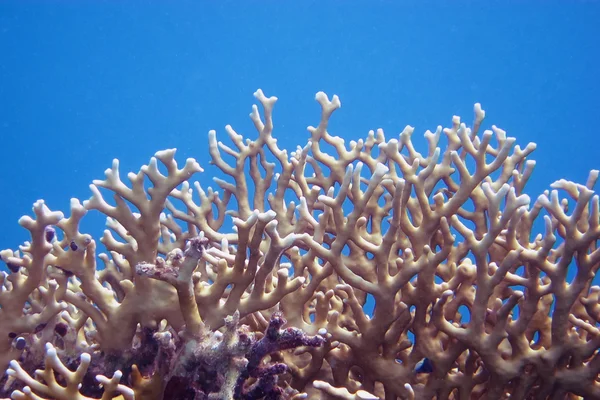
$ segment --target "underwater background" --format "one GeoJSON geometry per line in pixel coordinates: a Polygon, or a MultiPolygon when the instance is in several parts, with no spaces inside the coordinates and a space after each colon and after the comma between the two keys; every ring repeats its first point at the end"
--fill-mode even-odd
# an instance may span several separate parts
{"type": "MultiPolygon", "coordinates": [[[[158,150],[177,147],[179,163],[194,156],[206,171],[194,177],[205,187],[211,185],[216,169],[209,165],[207,131],[216,128],[219,140],[227,140],[224,126],[229,123],[244,137],[257,137],[248,115],[256,101],[251,94],[258,88],[279,99],[274,114],[278,146],[293,151],[308,140],[307,126],[319,124],[320,110],[313,97],[317,91],[340,95],[342,107],[331,120],[330,132],[349,141],[365,137],[370,129],[384,128],[387,138],[395,137],[407,124],[416,127],[413,138],[419,151],[427,151],[421,134],[440,125],[450,127],[452,115],[460,115],[469,126],[473,120],[473,103],[480,102],[487,113],[484,129],[498,124],[523,147],[531,140],[539,145],[531,158],[538,162],[525,192],[535,198],[554,181],[563,178],[585,184],[590,169],[599,169],[600,75],[600,2],[552,1],[467,2],[249,1],[177,1],[1,1],[0,12],[0,248],[15,248],[29,236],[16,222],[21,215],[30,213],[33,202],[42,197],[52,209],[68,213],[70,198],[88,199],[91,180],[103,178],[114,157],[121,160],[121,174],[138,170],[158,150]]],[[[104,218],[89,215],[82,227],[98,238],[104,228],[104,218]]]]}

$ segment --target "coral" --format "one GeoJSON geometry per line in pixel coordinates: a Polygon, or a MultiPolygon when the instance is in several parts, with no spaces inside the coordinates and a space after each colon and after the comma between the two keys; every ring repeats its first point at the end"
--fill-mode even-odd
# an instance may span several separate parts
{"type": "MultiPolygon", "coordinates": [[[[34,378],[24,371],[17,361],[11,361],[7,372],[8,376],[18,379],[27,385],[22,392],[16,389],[11,396],[14,400],[26,399],[42,399],[34,393],[38,393],[58,399],[84,400],[90,398],[80,395],[79,387],[82,383],[91,361],[89,353],[83,353],[80,358],[80,364],[74,372],[70,371],[59,358],[56,350],[51,343],[46,343],[45,369],[35,371],[36,377],[40,377],[43,382],[34,378]],[[64,386],[57,382],[57,378],[66,382],[64,386]]],[[[96,376],[96,380],[104,387],[104,394],[100,399],[105,400],[114,398],[113,394],[121,393],[124,400],[134,400],[134,394],[131,389],[119,383],[123,374],[119,371],[115,371],[111,380],[101,375],[96,376]]]]}
{"type": "Polygon", "coordinates": [[[414,129],[407,126],[397,138],[387,139],[383,130],[371,131],[366,138],[347,143],[328,132],[329,119],[342,103],[319,92],[316,98],[322,109],[319,125],[309,128],[309,142],[292,152],[280,149],[272,134],[275,97],[268,98],[259,90],[254,94],[264,109],[262,116],[255,105],[250,117],[259,135],[251,141],[227,126],[229,144],[218,141],[214,131],[208,132],[209,150],[219,191],[191,181],[204,170],[191,158],[181,168],[175,160],[175,150],[160,151],[138,172],[121,179],[118,160],[91,186],[92,196],[88,201],[71,200],[70,215],[50,210],[41,199],[33,205],[34,217],[23,216],[19,221],[32,238],[18,249],[0,252],[8,271],[0,273],[0,370],[8,369],[0,384],[0,396],[21,399],[304,399],[391,399],[600,398],[600,288],[592,283],[600,264],[600,202],[594,188],[600,172],[592,171],[585,185],[560,179],[533,201],[524,190],[536,163],[528,159],[536,145],[521,147],[499,127],[479,132],[486,113],[476,104],[474,124],[470,129],[455,116],[449,128],[425,132],[426,152],[418,152],[411,139],[414,129]],[[99,241],[106,252],[98,252],[99,242],[79,226],[89,211],[105,214],[108,226],[99,241]]]}

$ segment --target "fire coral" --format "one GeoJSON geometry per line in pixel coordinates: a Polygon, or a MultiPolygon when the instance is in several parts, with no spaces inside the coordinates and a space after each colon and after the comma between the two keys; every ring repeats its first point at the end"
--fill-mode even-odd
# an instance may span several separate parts
{"type": "Polygon", "coordinates": [[[222,173],[214,179],[219,191],[190,181],[203,170],[193,158],[180,167],[175,160],[175,149],[160,151],[139,171],[122,180],[116,159],[104,178],[93,182],[89,201],[72,200],[68,218],[39,200],[33,206],[34,217],[24,216],[18,221],[32,236],[17,250],[3,250],[0,254],[9,271],[0,273],[0,370],[7,370],[0,384],[0,396],[16,399],[369,399],[600,399],[600,287],[592,284],[600,264],[600,204],[594,188],[600,172],[592,170],[585,185],[560,179],[533,201],[524,191],[536,163],[528,159],[536,144],[521,147],[499,127],[480,132],[485,113],[477,103],[471,129],[455,116],[449,128],[424,133],[427,147],[419,153],[411,140],[414,128],[407,126],[397,138],[387,139],[382,130],[370,131],[366,138],[347,143],[328,132],[329,118],[341,106],[337,96],[315,95],[322,111],[318,126],[309,128],[308,142],[291,153],[279,148],[273,134],[272,111],[277,98],[254,93],[263,108],[262,117],[255,105],[250,116],[259,135],[251,141],[227,126],[230,145],[218,141],[213,130],[208,136],[211,161],[222,173]],[[107,216],[107,228],[100,240],[105,252],[98,253],[98,240],[80,230],[80,221],[93,209],[107,216]]]}

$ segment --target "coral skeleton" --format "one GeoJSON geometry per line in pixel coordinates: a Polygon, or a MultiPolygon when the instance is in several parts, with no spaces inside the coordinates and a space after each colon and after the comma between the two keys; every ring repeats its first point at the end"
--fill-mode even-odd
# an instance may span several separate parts
{"type": "Polygon", "coordinates": [[[214,190],[193,180],[204,171],[193,158],[179,166],[174,149],[158,151],[146,166],[122,179],[117,159],[104,178],[93,182],[89,201],[71,200],[69,215],[49,209],[42,199],[33,204],[33,215],[18,220],[32,237],[18,248],[0,251],[6,270],[0,273],[0,371],[0,398],[73,400],[94,399],[153,400],[260,399],[600,399],[600,287],[593,282],[600,264],[600,200],[594,189],[600,171],[591,171],[584,185],[560,179],[533,200],[524,190],[536,163],[528,158],[537,146],[531,143],[522,148],[498,126],[481,132],[485,113],[477,103],[471,128],[454,116],[450,127],[424,133],[426,145],[420,152],[413,144],[411,126],[389,140],[381,129],[348,143],[328,131],[331,116],[341,105],[338,96],[315,95],[322,111],[318,125],[309,127],[309,141],[290,152],[280,148],[273,134],[273,110],[277,98],[254,93],[264,112],[255,105],[250,116],[258,135],[249,140],[227,125],[228,144],[218,140],[215,130],[208,133],[210,162],[217,171],[214,190]],[[82,230],[81,221],[92,211],[106,216],[106,229],[100,238],[82,230]]]}

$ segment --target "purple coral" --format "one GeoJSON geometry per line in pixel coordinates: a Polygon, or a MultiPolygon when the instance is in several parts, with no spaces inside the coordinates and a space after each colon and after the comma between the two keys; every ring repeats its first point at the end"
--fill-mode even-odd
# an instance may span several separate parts
{"type": "Polygon", "coordinates": [[[260,399],[273,400],[283,398],[284,391],[278,384],[278,376],[288,371],[288,367],[282,363],[277,363],[261,366],[262,359],[271,353],[303,346],[319,347],[326,341],[322,336],[308,336],[302,330],[295,328],[279,329],[287,322],[279,312],[273,315],[263,338],[256,342],[245,326],[238,327],[238,312],[226,319],[226,331],[222,338],[220,334],[209,334],[196,344],[191,356],[185,350],[190,344],[177,339],[176,351],[164,351],[159,357],[169,362],[171,374],[168,378],[164,394],[164,399],[183,398],[193,400],[208,398],[210,394],[218,393],[225,398],[248,400],[260,399]],[[246,386],[246,381],[250,378],[254,378],[253,384],[246,386]]]}
{"type": "Polygon", "coordinates": [[[272,316],[264,337],[252,345],[247,357],[248,363],[245,369],[241,372],[236,385],[234,399],[240,399],[251,400],[264,398],[269,399],[279,399],[282,393],[281,389],[276,386],[277,380],[276,376],[287,372],[288,368],[285,364],[279,363],[263,367],[259,365],[264,357],[274,352],[291,349],[302,346],[319,347],[326,341],[322,336],[309,337],[302,330],[292,327],[281,330],[280,328],[287,322],[281,313],[277,312],[272,316]],[[249,388],[244,388],[245,381],[250,377],[257,378],[257,382],[249,388]]]}

